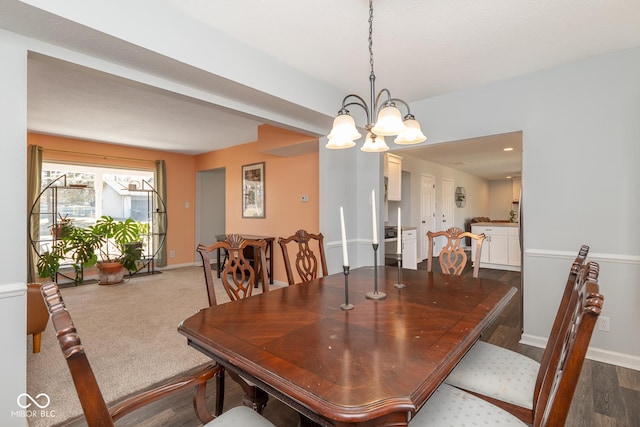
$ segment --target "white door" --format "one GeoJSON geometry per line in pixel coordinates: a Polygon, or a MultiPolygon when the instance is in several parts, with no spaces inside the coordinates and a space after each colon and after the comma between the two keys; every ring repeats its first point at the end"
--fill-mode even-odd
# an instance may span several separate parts
{"type": "Polygon", "coordinates": [[[420,259],[425,260],[428,256],[428,245],[427,230],[436,231],[435,216],[435,180],[434,176],[422,174],[421,177],[421,222],[419,230],[420,236],[419,240],[420,248],[420,259]]]}
{"type": "MultiPolygon", "coordinates": [[[[441,221],[440,230],[446,230],[454,225],[454,209],[455,205],[454,196],[455,189],[453,180],[449,179],[442,179],[441,206],[441,221]]],[[[439,254],[447,239],[441,238],[436,240],[434,247],[434,252],[439,254]]]]}

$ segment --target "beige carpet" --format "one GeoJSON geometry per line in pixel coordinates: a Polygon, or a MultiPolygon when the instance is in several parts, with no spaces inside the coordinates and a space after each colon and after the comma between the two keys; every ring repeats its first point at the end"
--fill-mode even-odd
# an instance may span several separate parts
{"type": "MultiPolygon", "coordinates": [[[[211,360],[187,345],[185,338],[177,332],[177,324],[208,304],[205,285],[201,267],[188,267],[164,271],[158,275],[136,277],[122,284],[113,286],[83,285],[73,288],[62,289],[63,297],[77,329],[105,399],[108,403],[211,360]]],[[[27,391],[32,397],[45,392],[52,400],[48,410],[56,416],[46,418],[30,417],[29,426],[51,426],[83,413],[66,364],[50,323],[43,334],[41,353],[32,354],[31,337],[27,338],[27,391]]],[[[219,283],[216,288],[218,303],[230,301],[219,283]]]]}

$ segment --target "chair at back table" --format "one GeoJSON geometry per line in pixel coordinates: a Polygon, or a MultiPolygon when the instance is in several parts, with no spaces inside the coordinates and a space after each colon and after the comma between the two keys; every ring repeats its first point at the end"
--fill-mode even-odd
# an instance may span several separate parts
{"type": "Polygon", "coordinates": [[[287,277],[289,285],[296,284],[296,278],[292,269],[292,260],[289,254],[288,248],[292,246],[296,248],[295,257],[295,263],[296,271],[301,282],[308,282],[318,277],[320,267],[323,276],[327,276],[328,272],[323,244],[323,237],[322,233],[316,234],[311,234],[304,230],[298,230],[295,234],[286,238],[279,238],[278,242],[282,250],[287,277]],[[317,251],[317,256],[314,252],[315,248],[317,251]]]}
{"type": "Polygon", "coordinates": [[[225,291],[231,300],[241,299],[251,295],[254,287],[259,280],[262,284],[263,293],[269,290],[267,280],[265,251],[266,241],[244,240],[241,236],[232,234],[223,240],[211,245],[200,244],[197,249],[202,259],[210,307],[217,305],[214,289],[214,284],[209,255],[212,251],[221,250],[226,251],[227,258],[221,272],[221,278],[225,291]],[[255,248],[254,254],[258,261],[253,263],[245,257],[246,249],[250,247],[255,248]]]}
{"type": "MultiPolygon", "coordinates": [[[[584,264],[589,250],[589,246],[583,245],[572,265],[543,356],[540,363],[521,354],[481,341],[477,342],[447,378],[444,382],[475,394],[491,402],[516,415],[525,422],[532,423],[537,399],[543,391],[547,370],[551,368],[552,359],[557,348],[563,344],[561,341],[563,328],[571,321],[572,302],[583,283],[580,277],[587,268],[584,264]]],[[[596,266],[592,265],[588,268],[597,272],[596,266]]]]}
{"type": "MultiPolygon", "coordinates": [[[[599,268],[598,263],[590,262],[576,273],[576,279],[556,333],[557,337],[555,344],[549,343],[546,350],[550,352],[545,366],[540,366],[541,377],[533,401],[533,406],[526,424],[515,415],[497,406],[501,401],[481,398],[446,383],[441,385],[418,413],[411,423],[412,427],[428,426],[433,427],[460,425],[472,419],[479,424],[496,425],[524,425],[531,424],[535,427],[546,426],[552,427],[564,425],[566,420],[592,334],[603,304],[603,297],[599,292],[598,282],[599,268]]],[[[513,377],[511,382],[518,382],[513,377]]]]}
{"type": "Polygon", "coordinates": [[[475,257],[473,261],[473,277],[478,277],[479,268],[482,244],[485,238],[484,234],[476,234],[469,232],[465,232],[461,229],[457,227],[452,227],[445,231],[435,232],[427,231],[428,241],[428,254],[427,271],[432,272],[434,238],[441,236],[447,237],[447,242],[438,256],[439,262],[443,273],[448,274],[460,275],[466,266],[467,258],[462,242],[465,237],[470,237],[472,240],[472,244],[476,244],[475,257]]]}
{"type": "Polygon", "coordinates": [[[193,387],[194,393],[193,403],[197,417],[206,426],[227,426],[236,425],[259,426],[274,426],[255,412],[245,407],[234,408],[221,415],[223,404],[223,369],[217,365],[210,365],[162,385],[129,398],[109,409],[106,404],[70,315],[66,308],[57,284],[51,283],[42,286],[41,292],[51,316],[51,320],[62,351],[67,362],[88,426],[112,426],[115,421],[136,410],[161,399],[193,387]],[[207,381],[214,377],[216,378],[216,416],[211,415],[206,405],[205,396],[207,381]]]}
{"type": "MultiPolygon", "coordinates": [[[[225,249],[228,257],[221,272],[221,281],[228,296],[233,301],[250,297],[258,279],[262,284],[262,291],[266,293],[269,289],[267,280],[265,253],[266,241],[244,240],[241,236],[231,234],[224,240],[211,245],[200,244],[197,249],[202,259],[206,286],[210,306],[217,305],[214,282],[211,267],[209,253],[221,249],[225,249]],[[255,269],[245,257],[245,249],[249,247],[255,247],[254,255],[258,261],[254,263],[255,269]]],[[[268,394],[233,372],[228,371],[229,376],[235,380],[242,388],[245,394],[243,403],[261,413],[268,402],[268,394]]]]}

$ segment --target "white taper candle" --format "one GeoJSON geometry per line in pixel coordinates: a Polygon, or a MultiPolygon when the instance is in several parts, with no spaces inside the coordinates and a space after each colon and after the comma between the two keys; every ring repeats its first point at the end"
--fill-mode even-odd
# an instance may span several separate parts
{"type": "Polygon", "coordinates": [[[397,217],[398,215],[397,221],[398,225],[397,226],[397,252],[398,254],[402,253],[401,248],[401,235],[402,237],[401,230],[401,209],[402,208],[398,207],[398,212],[397,217]]]}
{"type": "Polygon", "coordinates": [[[373,244],[378,244],[377,224],[376,215],[376,207],[375,190],[372,190],[371,202],[372,208],[372,216],[373,238],[373,244]]]}
{"type": "Polygon", "coordinates": [[[343,266],[349,266],[348,259],[348,258],[346,235],[344,217],[343,211],[343,207],[340,207],[341,229],[342,238],[343,258],[343,266]]]}

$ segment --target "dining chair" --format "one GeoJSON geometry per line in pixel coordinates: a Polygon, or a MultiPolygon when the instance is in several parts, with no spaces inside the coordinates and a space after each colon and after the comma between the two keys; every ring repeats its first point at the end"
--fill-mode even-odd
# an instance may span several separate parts
{"type": "Polygon", "coordinates": [[[311,234],[302,229],[297,231],[294,235],[285,238],[280,237],[278,242],[282,250],[286,273],[289,285],[297,283],[292,268],[292,260],[289,255],[288,246],[296,247],[295,258],[295,266],[297,274],[301,282],[308,282],[317,278],[321,268],[322,276],[326,276],[328,272],[324,249],[322,233],[315,234],[311,234]],[[314,253],[315,248],[318,254],[314,253]]]}
{"type": "Polygon", "coordinates": [[[436,237],[443,236],[447,238],[447,242],[438,256],[440,266],[444,274],[460,275],[466,266],[467,260],[467,256],[465,252],[463,242],[465,237],[470,237],[476,245],[475,256],[473,263],[473,277],[478,277],[482,244],[485,238],[485,234],[476,234],[464,231],[458,227],[451,227],[445,231],[433,232],[427,231],[428,241],[428,254],[427,271],[432,272],[434,240],[436,237]]]}
{"type": "Polygon", "coordinates": [[[194,389],[193,405],[197,416],[203,425],[219,427],[237,425],[262,427],[273,426],[269,421],[247,407],[237,407],[223,413],[223,385],[224,371],[220,366],[215,364],[200,368],[164,384],[131,397],[109,408],[104,399],[76,329],[56,283],[47,283],[42,286],[41,293],[50,314],[55,333],[71,374],[88,426],[113,426],[114,422],[136,410],[159,400],[189,389],[194,389]],[[211,378],[216,378],[216,391],[215,416],[211,414],[206,404],[205,397],[207,383],[211,378]]]}
{"type": "Polygon", "coordinates": [[[49,319],[49,314],[41,294],[41,283],[27,283],[27,304],[26,308],[27,314],[27,318],[26,335],[32,335],[33,353],[39,353],[41,348],[42,334],[46,329],[49,319]]]}
{"type": "Polygon", "coordinates": [[[266,262],[265,251],[267,243],[263,240],[246,240],[236,234],[230,234],[223,240],[211,245],[198,244],[197,250],[202,259],[207,290],[210,306],[217,305],[215,294],[214,282],[209,253],[219,250],[224,250],[227,255],[225,262],[221,269],[221,280],[226,293],[232,301],[250,296],[258,281],[262,283],[262,291],[266,292],[269,290],[266,271],[266,262]],[[253,262],[248,259],[246,254],[250,248],[254,249],[253,253],[255,258],[253,262]]]}
{"type": "MultiPolygon", "coordinates": [[[[267,280],[265,250],[267,242],[263,240],[246,240],[235,234],[227,235],[226,239],[211,245],[198,244],[197,250],[202,260],[206,287],[210,306],[216,306],[215,286],[211,266],[210,253],[222,249],[226,251],[228,257],[221,271],[221,281],[224,288],[231,301],[243,299],[251,296],[258,279],[262,282],[262,291],[266,293],[269,289],[267,280]],[[252,264],[245,257],[245,249],[254,247],[254,257],[258,261],[252,264]]],[[[268,394],[249,381],[230,371],[226,371],[230,377],[240,385],[244,393],[243,404],[250,407],[261,414],[268,402],[268,394]]]]}
{"type": "MultiPolygon", "coordinates": [[[[471,425],[471,421],[481,425],[510,425],[542,427],[547,426],[553,427],[564,425],[568,414],[585,357],[594,328],[602,309],[604,297],[599,293],[598,279],[599,267],[597,263],[590,262],[578,272],[575,287],[570,296],[566,314],[558,331],[558,338],[546,367],[541,367],[542,374],[540,391],[534,397],[530,420],[523,420],[515,414],[498,406],[495,400],[487,400],[446,383],[441,385],[417,413],[410,423],[411,427],[431,426],[430,427],[471,425]]],[[[515,377],[511,382],[518,382],[515,377]]]]}
{"type": "Polygon", "coordinates": [[[584,264],[590,247],[583,245],[572,265],[543,356],[540,363],[522,354],[482,341],[477,341],[445,380],[446,383],[470,392],[499,406],[528,423],[532,423],[537,399],[544,391],[547,372],[553,365],[553,358],[557,356],[556,350],[563,345],[563,331],[570,322],[573,309],[572,300],[576,299],[580,288],[583,284],[585,274],[595,275],[597,280],[598,267],[596,263],[584,264]]]}

